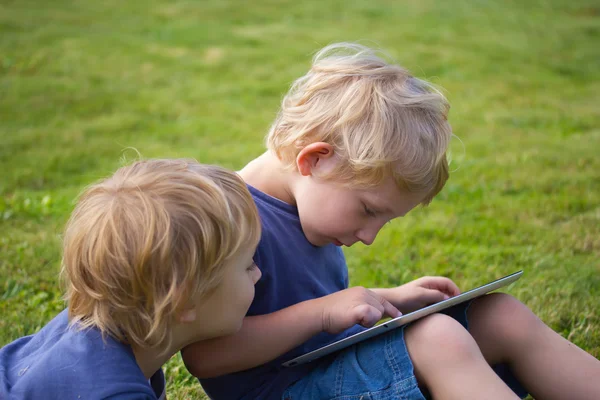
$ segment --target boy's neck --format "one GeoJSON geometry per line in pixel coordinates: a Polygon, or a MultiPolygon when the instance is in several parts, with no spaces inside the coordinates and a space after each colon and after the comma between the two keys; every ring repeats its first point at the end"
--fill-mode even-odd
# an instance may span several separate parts
{"type": "Polygon", "coordinates": [[[146,378],[149,379],[153,375],[161,368],[163,364],[167,362],[170,357],[177,353],[170,351],[166,352],[162,355],[158,354],[159,349],[151,349],[141,348],[137,346],[133,345],[131,347],[133,351],[138,365],[141,370],[146,378]]]}
{"type": "Polygon", "coordinates": [[[293,193],[293,187],[299,175],[297,172],[286,170],[279,159],[268,150],[260,156],[248,163],[242,170],[238,172],[245,182],[255,188],[262,192],[292,205],[296,204],[295,197],[293,193]]]}
{"type": "Polygon", "coordinates": [[[171,357],[188,345],[207,338],[200,333],[194,332],[194,328],[187,325],[176,325],[172,331],[172,341],[168,348],[161,347],[157,348],[143,348],[133,345],[131,347],[136,359],[138,365],[147,379],[154,375],[171,357]]]}

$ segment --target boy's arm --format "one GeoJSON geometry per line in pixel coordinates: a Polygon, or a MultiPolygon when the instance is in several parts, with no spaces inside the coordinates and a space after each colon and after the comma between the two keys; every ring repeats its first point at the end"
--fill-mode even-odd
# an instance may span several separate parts
{"type": "Polygon", "coordinates": [[[224,337],[197,342],[185,348],[181,353],[186,366],[191,374],[199,378],[209,378],[247,369],[263,364],[274,359],[307,340],[322,330],[322,320],[318,307],[310,301],[306,301],[270,314],[245,317],[242,327],[238,333],[224,337]]]}
{"type": "Polygon", "coordinates": [[[358,323],[364,326],[372,326],[385,315],[395,317],[400,314],[398,310],[383,298],[371,291],[360,287],[354,287],[320,298],[299,303],[270,314],[246,317],[240,331],[234,335],[197,342],[186,347],[182,352],[183,359],[190,373],[199,378],[210,378],[248,369],[267,363],[301,344],[320,332],[338,333],[358,323]]]}

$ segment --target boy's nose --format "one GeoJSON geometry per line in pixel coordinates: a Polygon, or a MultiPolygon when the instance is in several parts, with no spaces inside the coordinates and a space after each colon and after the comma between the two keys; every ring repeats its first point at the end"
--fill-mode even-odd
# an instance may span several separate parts
{"type": "Polygon", "coordinates": [[[379,230],[362,230],[358,232],[356,236],[363,244],[367,245],[371,245],[374,241],[377,235],[378,231],[379,230]]]}
{"type": "Polygon", "coordinates": [[[379,232],[385,224],[388,221],[383,219],[379,219],[371,222],[357,231],[355,235],[357,238],[359,240],[366,245],[371,245],[374,241],[379,232]]]}

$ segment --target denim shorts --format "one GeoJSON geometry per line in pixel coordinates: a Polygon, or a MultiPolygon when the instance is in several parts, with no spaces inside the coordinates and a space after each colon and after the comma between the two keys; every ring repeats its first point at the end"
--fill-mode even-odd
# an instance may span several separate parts
{"type": "MultiPolygon", "coordinates": [[[[429,398],[428,394],[421,391],[415,376],[413,365],[404,341],[404,326],[360,343],[321,359],[311,372],[287,388],[283,395],[283,400],[389,400],[393,399],[418,400],[425,400],[429,398]]],[[[525,398],[527,393],[514,377],[506,365],[493,366],[496,372],[519,397],[525,398]]],[[[448,309],[443,312],[455,319],[468,329],[467,312],[470,303],[463,303],[448,309]]]]}

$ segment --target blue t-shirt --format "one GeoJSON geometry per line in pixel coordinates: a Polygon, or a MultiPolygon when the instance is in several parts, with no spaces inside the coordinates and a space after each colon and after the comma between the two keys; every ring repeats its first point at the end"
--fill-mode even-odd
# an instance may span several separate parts
{"type": "Polygon", "coordinates": [[[67,310],[64,310],[37,333],[33,335],[20,338],[0,349],[0,399],[65,400],[108,399],[157,399],[157,396],[137,364],[131,347],[106,336],[105,340],[97,329],[88,329],[81,331],[68,326],[67,310]]]}
{"type": "MultiPolygon", "coordinates": [[[[308,242],[302,230],[297,208],[248,186],[258,209],[262,225],[262,236],[254,257],[255,262],[261,270],[262,276],[256,286],[255,298],[247,315],[259,315],[271,313],[306,300],[318,298],[348,288],[348,272],[342,249],[334,245],[317,247],[308,242]]],[[[311,363],[291,368],[280,367],[282,362],[290,359],[362,330],[360,326],[354,327],[338,335],[322,333],[271,362],[251,369],[215,378],[201,380],[202,385],[209,396],[215,400],[252,399],[276,399],[280,400],[285,388],[308,373],[315,366],[311,363]]]]}

